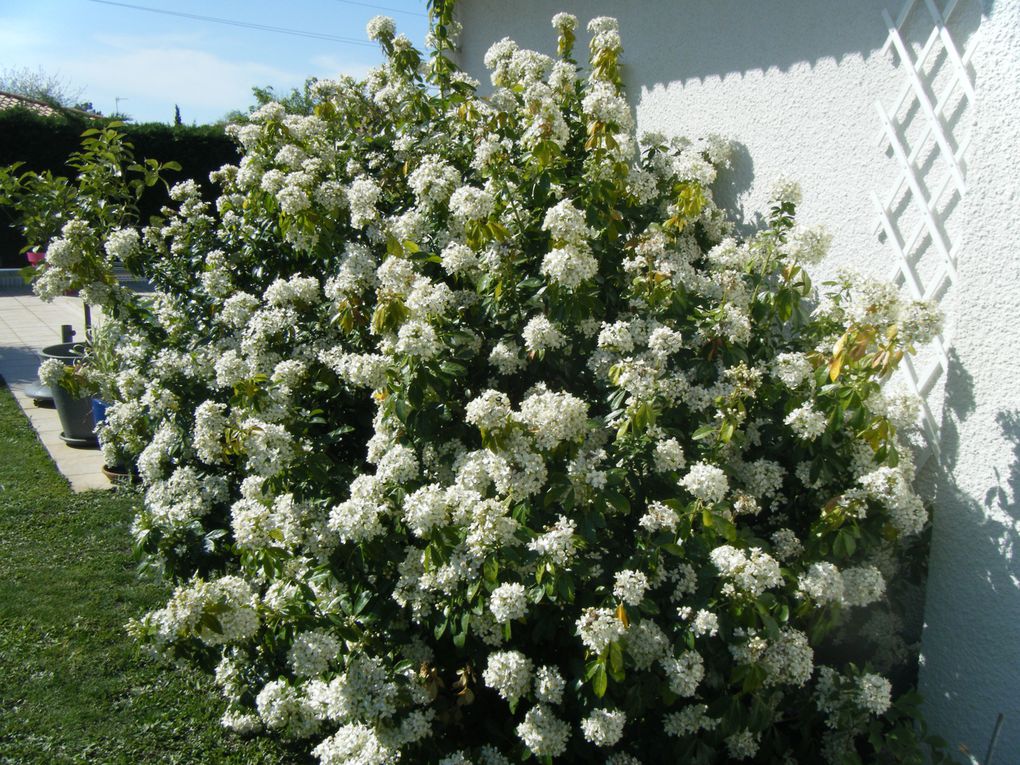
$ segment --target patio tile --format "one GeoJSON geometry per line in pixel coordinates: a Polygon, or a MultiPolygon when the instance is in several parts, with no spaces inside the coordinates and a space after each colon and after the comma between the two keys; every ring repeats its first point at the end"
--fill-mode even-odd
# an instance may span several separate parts
{"type": "Polygon", "coordinates": [[[101,472],[103,460],[99,449],[88,450],[72,448],[59,439],[62,429],[55,409],[37,407],[23,389],[36,381],[39,362],[38,352],[41,348],[61,342],[61,324],[71,324],[77,332],[75,339],[81,340],[84,321],[81,299],[62,297],[48,305],[21,288],[0,289],[0,373],[11,389],[19,405],[28,417],[40,440],[76,492],[111,488],[110,482],[101,472]]]}

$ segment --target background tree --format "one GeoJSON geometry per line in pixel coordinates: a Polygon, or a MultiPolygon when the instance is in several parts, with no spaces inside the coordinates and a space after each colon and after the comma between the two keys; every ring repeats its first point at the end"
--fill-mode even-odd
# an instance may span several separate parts
{"type": "Polygon", "coordinates": [[[79,86],[57,74],[51,74],[40,68],[34,70],[27,67],[11,67],[0,70],[0,91],[38,100],[57,107],[91,109],[91,104],[85,104],[79,101],[86,90],[83,86],[79,86]]]}

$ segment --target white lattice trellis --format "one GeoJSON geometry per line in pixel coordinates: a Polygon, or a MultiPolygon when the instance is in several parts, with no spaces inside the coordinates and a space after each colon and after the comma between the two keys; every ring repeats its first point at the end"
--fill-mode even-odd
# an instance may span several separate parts
{"type": "MultiPolygon", "coordinates": [[[[917,299],[941,299],[951,291],[957,280],[958,250],[950,240],[940,206],[947,194],[963,196],[966,191],[966,155],[970,136],[956,137],[946,114],[948,107],[972,106],[976,96],[970,73],[970,63],[978,36],[972,34],[962,55],[947,26],[959,0],[947,0],[941,9],[935,0],[906,0],[895,20],[883,9],[888,35],[883,54],[894,49],[906,81],[888,111],[880,101],[875,104],[881,124],[879,148],[890,151],[900,170],[886,195],[871,194],[879,217],[875,232],[884,232],[897,260],[890,277],[917,299]],[[925,9],[933,27],[915,56],[903,36],[908,24],[928,23],[923,16],[925,9]],[[945,172],[932,184],[933,173],[920,169],[919,160],[935,153],[945,172]],[[936,267],[918,268],[923,256],[935,255],[936,267]],[[911,216],[902,214],[903,201],[915,214],[911,216]],[[916,121],[923,119],[924,123],[916,130],[916,121]]],[[[939,422],[932,410],[929,398],[938,381],[948,372],[951,337],[944,332],[923,359],[907,357],[905,367],[907,383],[922,399],[922,424],[930,452],[938,453],[939,422]]]]}

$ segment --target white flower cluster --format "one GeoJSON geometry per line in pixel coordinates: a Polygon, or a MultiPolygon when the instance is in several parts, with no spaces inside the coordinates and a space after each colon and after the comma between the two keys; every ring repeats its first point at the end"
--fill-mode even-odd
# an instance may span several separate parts
{"type": "Polygon", "coordinates": [[[523,618],[527,614],[528,604],[524,586],[519,583],[504,583],[495,589],[490,596],[489,607],[496,621],[501,623],[523,618]]]}
{"type": "Polygon", "coordinates": [[[710,504],[720,502],[725,496],[728,490],[728,479],[725,473],[721,468],[702,462],[698,462],[691,467],[679,484],[698,499],[710,504]]]}
{"type": "Polygon", "coordinates": [[[576,623],[578,633],[583,644],[595,654],[600,654],[604,649],[624,636],[626,628],[615,612],[606,608],[587,608],[576,623]]]}
{"type": "Polygon", "coordinates": [[[758,547],[753,547],[747,552],[729,545],[723,545],[714,549],[710,554],[711,561],[723,578],[727,580],[723,587],[723,593],[731,595],[738,593],[751,597],[757,597],[767,589],[782,586],[783,578],[778,562],[758,547]]]}
{"type": "Polygon", "coordinates": [[[532,674],[532,661],[518,651],[492,652],[488,658],[488,663],[482,675],[486,685],[496,690],[500,696],[512,703],[527,693],[530,686],[532,674]]]}
{"type": "Polygon", "coordinates": [[[704,662],[701,656],[695,651],[689,650],[683,652],[679,657],[662,659],[660,663],[666,675],[671,691],[681,697],[690,697],[695,695],[698,686],[704,677],[705,673],[704,662]]]}
{"type": "Polygon", "coordinates": [[[825,432],[827,424],[826,416],[813,407],[812,403],[805,403],[788,414],[784,421],[798,437],[806,441],[814,440],[825,432]]]}
{"type": "Polygon", "coordinates": [[[621,739],[626,721],[626,715],[623,711],[615,710],[597,709],[581,722],[581,729],[585,739],[599,747],[612,747],[621,739]]]}

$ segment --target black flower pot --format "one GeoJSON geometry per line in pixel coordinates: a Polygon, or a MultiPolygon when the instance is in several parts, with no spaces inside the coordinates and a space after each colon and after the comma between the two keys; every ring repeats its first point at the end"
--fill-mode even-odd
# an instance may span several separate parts
{"type": "MultiPolygon", "coordinates": [[[[78,398],[73,397],[59,385],[51,391],[54,404],[57,410],[63,431],[61,437],[68,445],[81,448],[98,448],[98,440],[94,433],[95,426],[92,408],[92,401],[90,396],[78,398]]],[[[40,355],[47,359],[52,358],[57,359],[68,365],[72,365],[81,358],[81,343],[63,343],[44,348],[40,355]]]]}

